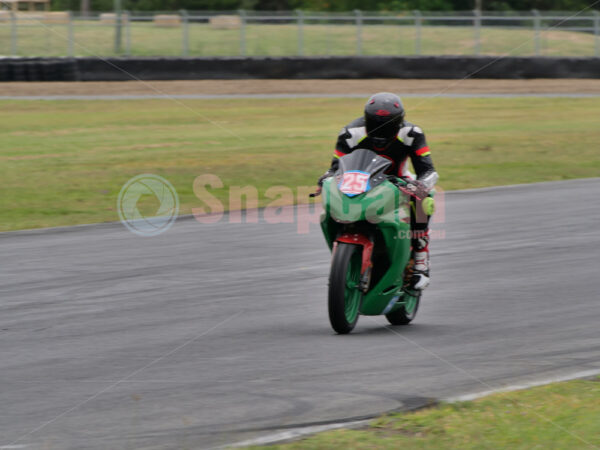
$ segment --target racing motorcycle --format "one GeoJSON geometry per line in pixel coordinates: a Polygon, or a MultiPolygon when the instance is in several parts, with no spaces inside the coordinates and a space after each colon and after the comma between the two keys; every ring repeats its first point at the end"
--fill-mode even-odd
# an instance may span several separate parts
{"type": "MultiPolygon", "coordinates": [[[[415,318],[420,303],[421,291],[411,289],[410,281],[413,262],[411,255],[411,196],[416,197],[408,188],[406,180],[384,173],[392,165],[391,161],[369,150],[359,149],[340,158],[338,169],[333,176],[323,180],[322,198],[324,210],[320,218],[321,228],[332,254],[328,296],[329,317],[332,328],[339,334],[347,334],[353,330],[360,315],[384,315],[392,325],[407,325],[415,318]]],[[[424,199],[428,208],[433,209],[433,193],[424,199]]]]}

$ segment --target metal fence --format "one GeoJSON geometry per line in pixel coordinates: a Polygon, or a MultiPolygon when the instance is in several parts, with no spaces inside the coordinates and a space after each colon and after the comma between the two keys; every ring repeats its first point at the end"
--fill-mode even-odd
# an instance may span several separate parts
{"type": "Polygon", "coordinates": [[[241,11],[225,11],[129,12],[96,14],[87,16],[66,12],[14,13],[10,11],[0,11],[0,55],[15,56],[214,56],[420,55],[501,55],[524,56],[536,55],[559,56],[600,56],[600,14],[596,11],[580,14],[564,12],[480,12],[474,11],[447,13],[418,11],[391,13],[356,11],[344,13],[327,13],[303,11],[263,12],[241,11]]]}

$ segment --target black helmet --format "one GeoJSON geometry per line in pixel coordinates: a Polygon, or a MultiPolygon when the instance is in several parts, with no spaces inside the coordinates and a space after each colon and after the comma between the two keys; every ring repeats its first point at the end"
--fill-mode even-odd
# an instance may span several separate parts
{"type": "Polygon", "coordinates": [[[399,131],[405,115],[405,110],[399,97],[393,93],[382,92],[373,95],[366,103],[364,114],[367,134],[372,140],[375,147],[383,148],[387,146],[391,140],[395,139],[399,131]]]}

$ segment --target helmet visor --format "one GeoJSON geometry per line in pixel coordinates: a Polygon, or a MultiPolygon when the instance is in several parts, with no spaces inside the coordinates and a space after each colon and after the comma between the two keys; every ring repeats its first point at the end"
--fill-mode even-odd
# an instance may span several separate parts
{"type": "Polygon", "coordinates": [[[366,127],[367,135],[372,138],[378,138],[388,140],[388,141],[394,139],[397,135],[399,131],[399,123],[398,119],[394,118],[380,118],[376,120],[371,118],[366,118],[366,127]]]}

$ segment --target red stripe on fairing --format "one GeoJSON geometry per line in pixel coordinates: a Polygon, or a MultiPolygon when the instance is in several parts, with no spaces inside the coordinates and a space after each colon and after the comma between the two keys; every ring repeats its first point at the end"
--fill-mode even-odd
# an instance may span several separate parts
{"type": "Polygon", "coordinates": [[[421,156],[421,155],[430,151],[428,146],[426,146],[416,151],[416,155],[421,156]]]}
{"type": "Polygon", "coordinates": [[[339,157],[345,156],[345,153],[342,152],[336,149],[335,148],[334,153],[335,155],[339,157]]]}

